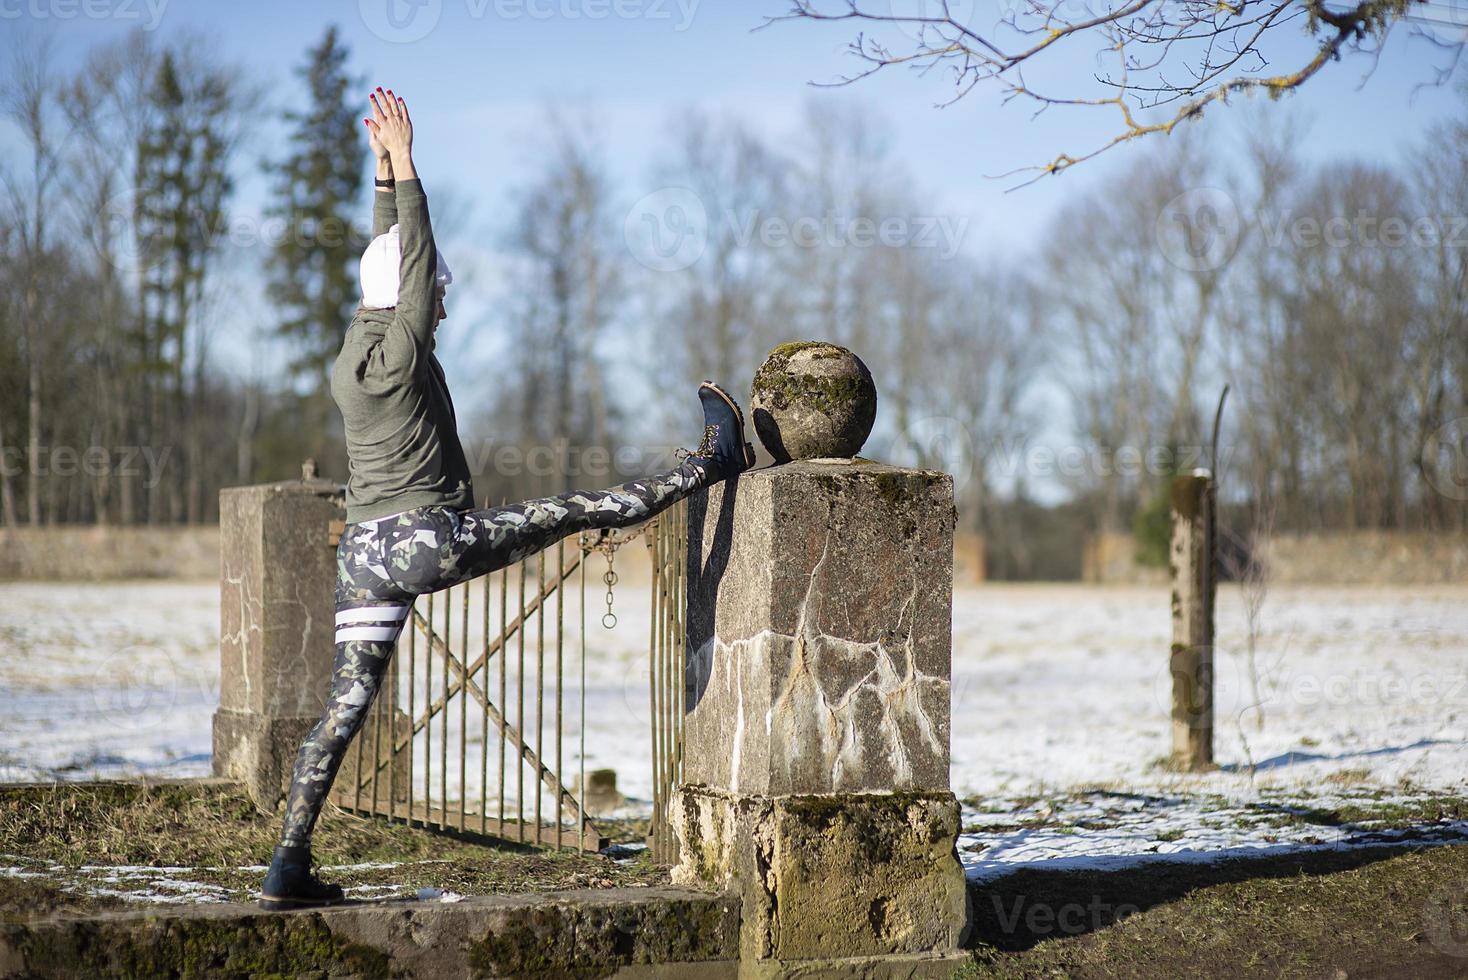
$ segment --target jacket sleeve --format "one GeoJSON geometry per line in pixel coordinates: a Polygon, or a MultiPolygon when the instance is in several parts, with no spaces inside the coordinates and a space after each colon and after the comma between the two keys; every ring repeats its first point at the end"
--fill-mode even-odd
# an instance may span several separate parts
{"type": "Polygon", "coordinates": [[[429,352],[437,311],[435,280],[437,261],[426,197],[419,179],[397,181],[395,192],[401,254],[399,273],[399,293],[393,319],[382,340],[381,353],[384,370],[392,380],[404,381],[413,377],[429,352]]]}
{"type": "Polygon", "coordinates": [[[384,193],[374,189],[373,194],[374,203],[373,210],[372,237],[375,238],[387,232],[392,225],[397,222],[397,207],[395,190],[384,193]]]}

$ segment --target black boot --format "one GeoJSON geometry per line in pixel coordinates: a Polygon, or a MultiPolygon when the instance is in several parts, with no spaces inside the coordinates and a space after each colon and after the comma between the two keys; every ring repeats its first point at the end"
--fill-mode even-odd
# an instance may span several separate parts
{"type": "Polygon", "coordinates": [[[308,846],[277,846],[274,850],[271,864],[263,885],[258,904],[265,910],[283,910],[330,905],[343,902],[343,890],[337,885],[323,883],[312,874],[310,850],[308,846]]]}
{"type": "Polygon", "coordinates": [[[734,399],[716,384],[705,380],[698,390],[704,413],[705,427],[703,439],[699,447],[687,455],[689,460],[700,464],[711,471],[714,480],[726,479],[750,468],[755,463],[755,455],[751,444],[745,440],[743,412],[734,399]]]}

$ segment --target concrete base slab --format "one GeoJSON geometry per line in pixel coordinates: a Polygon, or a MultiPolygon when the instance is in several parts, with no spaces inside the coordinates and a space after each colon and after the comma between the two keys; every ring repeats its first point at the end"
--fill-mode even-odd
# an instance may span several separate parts
{"type": "Polygon", "coordinates": [[[739,904],[734,896],[674,888],[619,888],[470,898],[454,903],[403,901],[356,904],[275,914],[244,905],[214,905],[0,925],[0,977],[94,978],[99,976],[174,977],[263,976],[446,977],[693,976],[672,968],[697,963],[700,976],[733,976],[739,936],[739,904]]]}

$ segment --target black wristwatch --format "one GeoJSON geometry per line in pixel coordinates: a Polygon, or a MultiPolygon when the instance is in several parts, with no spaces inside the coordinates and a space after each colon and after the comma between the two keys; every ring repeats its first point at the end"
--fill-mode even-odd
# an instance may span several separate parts
{"type": "Polygon", "coordinates": [[[395,181],[393,178],[383,179],[375,178],[374,181],[376,187],[389,188],[393,188],[395,185],[395,181]]]}

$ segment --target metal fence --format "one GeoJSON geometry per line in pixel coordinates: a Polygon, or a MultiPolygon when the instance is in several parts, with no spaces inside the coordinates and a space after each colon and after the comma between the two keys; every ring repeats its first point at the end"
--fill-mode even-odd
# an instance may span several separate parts
{"type": "Polygon", "coordinates": [[[649,679],[654,810],[648,842],[658,860],[670,860],[673,852],[665,808],[681,764],[682,654],[682,560],[687,510],[680,504],[634,530],[583,533],[498,572],[417,600],[378,698],[338,777],[332,799],[347,810],[434,829],[491,836],[532,845],[597,850],[609,843],[587,812],[579,791],[586,786],[587,661],[596,656],[587,618],[608,629],[615,626],[616,550],[643,537],[652,559],[649,679]],[[598,577],[606,592],[588,597],[588,565],[595,553],[607,556],[606,570],[598,577]]]}

